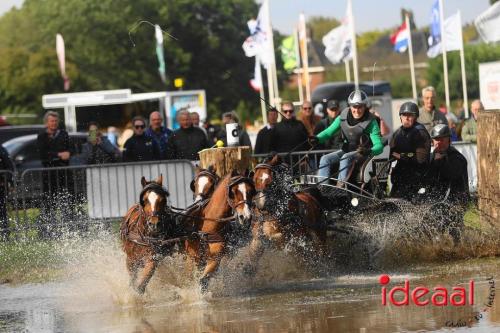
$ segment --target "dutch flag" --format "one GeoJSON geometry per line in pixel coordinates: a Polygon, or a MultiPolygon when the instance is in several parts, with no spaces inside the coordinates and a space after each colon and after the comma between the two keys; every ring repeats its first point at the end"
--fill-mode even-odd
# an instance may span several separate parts
{"type": "Polygon", "coordinates": [[[390,38],[391,42],[394,46],[394,50],[397,52],[401,53],[405,52],[408,47],[409,30],[406,25],[406,22],[404,22],[395,33],[392,34],[390,38]]]}

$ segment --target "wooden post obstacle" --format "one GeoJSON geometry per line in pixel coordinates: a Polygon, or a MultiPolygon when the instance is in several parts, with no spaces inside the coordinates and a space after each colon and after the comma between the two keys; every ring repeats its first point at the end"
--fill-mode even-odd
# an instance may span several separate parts
{"type": "Polygon", "coordinates": [[[479,113],[477,127],[477,144],[478,162],[477,160],[479,207],[481,221],[490,224],[494,224],[500,227],[500,111],[483,111],[479,113]]]}
{"type": "Polygon", "coordinates": [[[200,160],[200,167],[207,168],[212,164],[216,169],[217,175],[222,178],[227,174],[231,173],[233,169],[237,169],[241,173],[250,168],[251,156],[251,148],[247,146],[240,146],[236,147],[226,147],[205,149],[199,152],[200,160]]]}

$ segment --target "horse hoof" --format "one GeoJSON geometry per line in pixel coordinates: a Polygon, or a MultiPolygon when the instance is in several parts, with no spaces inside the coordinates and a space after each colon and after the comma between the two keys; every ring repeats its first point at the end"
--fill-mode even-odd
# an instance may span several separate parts
{"type": "Polygon", "coordinates": [[[199,282],[201,290],[201,291],[203,294],[207,292],[208,291],[208,287],[209,279],[208,277],[202,277],[199,282]]]}
{"type": "Polygon", "coordinates": [[[139,295],[143,295],[145,291],[145,286],[140,286],[138,287],[134,287],[134,289],[139,295]]]}
{"type": "Polygon", "coordinates": [[[243,267],[243,274],[247,277],[251,278],[255,276],[256,274],[256,268],[252,265],[248,264],[243,267]]]}

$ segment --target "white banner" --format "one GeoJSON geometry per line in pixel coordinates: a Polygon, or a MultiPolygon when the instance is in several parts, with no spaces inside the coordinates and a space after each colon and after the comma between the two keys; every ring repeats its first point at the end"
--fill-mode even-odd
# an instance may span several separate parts
{"type": "Polygon", "coordinates": [[[474,22],[478,32],[484,41],[488,43],[493,42],[500,41],[500,2],[496,2],[484,12],[477,17],[474,22]]]}
{"type": "Polygon", "coordinates": [[[339,63],[343,61],[351,60],[353,56],[352,53],[351,22],[351,14],[350,5],[348,4],[346,15],[342,21],[342,24],[338,27],[333,29],[322,38],[322,41],[325,47],[325,55],[329,61],[335,64],[339,63]]]}
{"type": "Polygon", "coordinates": [[[495,62],[483,63],[479,64],[479,74],[480,94],[480,98],[486,110],[500,110],[500,61],[495,62]]]}

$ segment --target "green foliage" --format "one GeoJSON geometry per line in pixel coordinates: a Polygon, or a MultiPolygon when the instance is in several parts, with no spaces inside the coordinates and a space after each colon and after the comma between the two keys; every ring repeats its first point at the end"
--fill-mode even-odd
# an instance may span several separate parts
{"type": "MultiPolygon", "coordinates": [[[[467,87],[469,100],[475,98],[479,98],[479,74],[478,67],[479,63],[494,61],[500,59],[500,46],[483,44],[477,45],[466,45],[464,50],[465,62],[465,68],[467,83],[467,87]]],[[[462,99],[462,87],[460,59],[458,51],[447,52],[450,99],[462,99]]],[[[430,60],[427,72],[427,81],[436,88],[438,96],[444,97],[444,86],[443,67],[442,56],[430,60]]]]}
{"type": "Polygon", "coordinates": [[[258,12],[256,3],[243,0],[200,0],[195,2],[186,0],[141,0],[126,2],[115,0],[26,0],[21,9],[13,9],[0,19],[0,110],[34,110],[41,114],[41,94],[62,92],[63,84],[58,68],[55,50],[55,35],[60,32],[65,38],[67,71],[72,83],[71,91],[99,90],[125,88],[130,88],[135,92],[173,90],[173,78],[182,76],[185,80],[184,89],[206,89],[209,112],[217,117],[222,112],[235,108],[240,100],[250,100],[255,98],[247,83],[253,72],[252,60],[245,56],[240,46],[249,33],[245,22],[258,12]],[[145,20],[158,24],[176,39],[164,35],[165,58],[168,81],[166,87],[160,80],[157,69],[158,65],[155,52],[154,28],[147,24],[136,26],[139,20],[145,20]],[[127,32],[135,27],[131,33],[132,42],[127,32]]]}
{"type": "MultiPolygon", "coordinates": [[[[410,74],[406,75],[391,76],[390,82],[392,91],[392,97],[395,98],[408,98],[406,97],[412,96],[412,88],[410,74]]],[[[418,92],[418,88],[417,86],[417,90],[418,92]]]]}
{"type": "Polygon", "coordinates": [[[340,22],[336,19],[331,17],[313,16],[308,19],[307,25],[310,30],[310,34],[312,39],[320,43],[321,43],[323,36],[327,34],[331,30],[336,27],[340,25],[340,22]]]}
{"type": "Polygon", "coordinates": [[[365,32],[357,36],[356,40],[358,51],[358,52],[362,52],[367,49],[377,41],[383,36],[388,35],[392,33],[392,29],[388,29],[384,30],[376,30],[365,32]]]}

